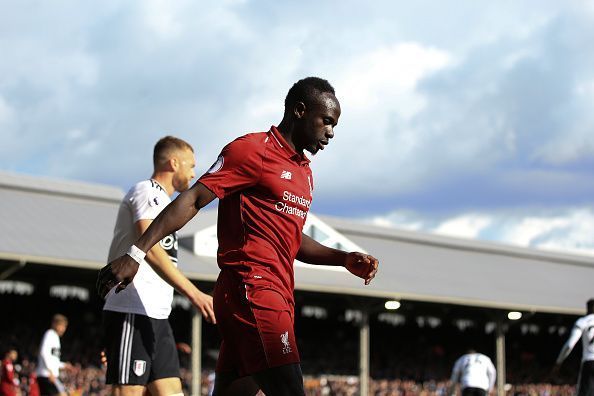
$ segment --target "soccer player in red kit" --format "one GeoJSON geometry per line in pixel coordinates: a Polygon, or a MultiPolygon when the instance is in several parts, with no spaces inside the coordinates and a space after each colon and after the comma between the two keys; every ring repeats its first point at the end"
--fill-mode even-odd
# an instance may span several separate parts
{"type": "Polygon", "coordinates": [[[16,396],[19,388],[19,381],[14,368],[14,363],[18,356],[16,349],[12,348],[7,350],[1,363],[0,380],[0,396],[16,396]]]}
{"type": "Polygon", "coordinates": [[[358,252],[349,253],[323,246],[302,232],[313,195],[314,182],[305,151],[315,154],[329,143],[341,113],[340,106],[332,87],[326,80],[310,77],[296,82],[287,94],[283,119],[277,127],[272,126],[269,131],[244,135],[225,146],[214,164],[191,189],[183,193],[160,214],[127,254],[113,261],[101,271],[98,280],[98,288],[101,295],[112,287],[125,288],[133,278],[146,251],[165,235],[182,227],[203,207],[216,198],[220,199],[218,211],[218,263],[221,270],[214,290],[214,308],[222,340],[216,372],[214,395],[254,395],[260,388],[268,395],[304,395],[303,383],[294,331],[294,282],[293,261],[297,259],[310,264],[343,266],[369,284],[377,272],[378,262],[374,257],[358,252]]]}

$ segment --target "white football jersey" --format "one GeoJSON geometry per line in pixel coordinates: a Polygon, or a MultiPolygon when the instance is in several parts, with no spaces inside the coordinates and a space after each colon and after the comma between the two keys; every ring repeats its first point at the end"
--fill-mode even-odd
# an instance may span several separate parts
{"type": "MultiPolygon", "coordinates": [[[[163,187],[153,180],[145,180],[134,185],[126,195],[121,203],[118,214],[108,258],[109,262],[120,256],[124,255],[139,237],[136,224],[140,220],[153,220],[172,201],[163,187]]],[[[170,315],[174,289],[158,275],[145,260],[142,261],[132,283],[123,290],[116,294],[114,288],[107,294],[104,310],[119,312],[141,314],[157,319],[166,319],[170,315]]],[[[160,241],[160,245],[168,254],[174,265],[177,265],[177,251],[178,247],[177,234],[173,233],[165,237],[160,241]]]]}
{"type": "Polygon", "coordinates": [[[557,360],[557,363],[561,363],[569,354],[581,336],[582,342],[582,361],[594,361],[594,314],[589,314],[578,319],[575,324],[570,334],[569,338],[563,347],[557,360]]]}
{"type": "Polygon", "coordinates": [[[582,361],[589,361],[594,360],[594,314],[590,314],[583,317],[577,320],[574,327],[580,329],[582,334],[581,334],[583,350],[582,361]]]}
{"type": "Polygon", "coordinates": [[[483,389],[487,391],[493,389],[495,383],[496,371],[491,359],[485,355],[478,353],[471,353],[461,356],[456,362],[453,369],[451,381],[456,384],[458,381],[463,389],[469,387],[483,389]]]}
{"type": "Polygon", "coordinates": [[[64,364],[60,361],[61,353],[61,347],[60,338],[56,331],[52,329],[48,329],[45,333],[41,342],[38,357],[38,363],[36,371],[37,376],[42,377],[50,377],[50,374],[58,378],[59,376],[59,369],[64,367],[64,364]]]}

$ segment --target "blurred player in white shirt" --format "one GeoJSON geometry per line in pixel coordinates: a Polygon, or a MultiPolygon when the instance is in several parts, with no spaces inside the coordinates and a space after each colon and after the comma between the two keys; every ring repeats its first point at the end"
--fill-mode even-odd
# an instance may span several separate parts
{"type": "Polygon", "coordinates": [[[68,319],[64,316],[60,314],[55,314],[52,319],[51,328],[46,331],[41,342],[38,358],[38,363],[36,372],[41,395],[66,395],[65,389],[59,378],[60,369],[67,369],[71,367],[69,363],[65,363],[60,360],[61,354],[61,346],[60,339],[66,331],[68,324],[68,319]]]}
{"type": "Polygon", "coordinates": [[[458,383],[460,384],[462,396],[483,396],[488,394],[494,387],[496,375],[496,370],[490,358],[485,355],[478,353],[473,350],[469,350],[468,353],[459,358],[455,363],[452,374],[450,390],[449,395],[455,394],[455,388],[458,383]]]}
{"type": "Polygon", "coordinates": [[[578,381],[577,396],[594,395],[594,298],[587,301],[587,315],[582,317],[577,320],[570,334],[569,338],[562,348],[556,362],[554,372],[558,371],[562,363],[568,356],[579,339],[582,338],[582,361],[578,381]]]}

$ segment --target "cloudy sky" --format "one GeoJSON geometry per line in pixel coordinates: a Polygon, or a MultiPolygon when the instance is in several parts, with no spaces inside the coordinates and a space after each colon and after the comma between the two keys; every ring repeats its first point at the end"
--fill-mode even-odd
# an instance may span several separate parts
{"type": "Polygon", "coordinates": [[[328,79],[335,87],[344,110],[332,144],[312,160],[317,182],[313,212],[349,217],[389,226],[550,249],[594,254],[594,56],[594,5],[584,1],[306,1],[296,2],[266,1],[16,1],[0,0],[0,170],[110,184],[126,189],[134,182],[150,175],[152,146],[159,137],[170,133],[189,140],[197,149],[199,173],[211,165],[224,143],[245,132],[266,130],[280,121],[285,93],[297,79],[314,74],[328,79]]]}

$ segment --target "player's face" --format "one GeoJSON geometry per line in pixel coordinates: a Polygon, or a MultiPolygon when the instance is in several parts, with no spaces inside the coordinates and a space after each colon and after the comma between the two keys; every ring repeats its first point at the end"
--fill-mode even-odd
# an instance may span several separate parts
{"type": "Polygon", "coordinates": [[[173,176],[173,185],[176,191],[181,192],[186,191],[190,186],[191,181],[195,176],[195,159],[194,154],[190,149],[186,149],[178,152],[176,156],[177,160],[177,168],[173,176]]]}
{"type": "Polygon", "coordinates": [[[301,117],[300,146],[299,148],[306,150],[315,155],[319,150],[323,150],[324,148],[334,136],[334,128],[337,124],[341,113],[340,105],[335,96],[329,93],[323,93],[318,102],[306,108],[301,117]]]}
{"type": "Polygon", "coordinates": [[[67,325],[64,323],[59,323],[55,325],[55,330],[57,334],[61,337],[65,332],[67,328],[67,325]]]}

